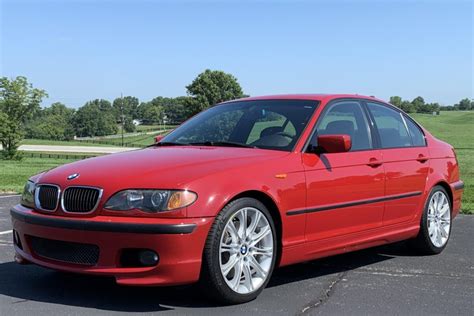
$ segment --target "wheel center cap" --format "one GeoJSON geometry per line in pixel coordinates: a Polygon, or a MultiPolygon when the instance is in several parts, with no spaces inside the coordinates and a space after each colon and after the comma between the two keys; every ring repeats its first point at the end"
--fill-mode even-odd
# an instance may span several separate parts
{"type": "Polygon", "coordinates": [[[245,255],[248,251],[248,249],[246,245],[242,245],[240,249],[240,253],[243,255],[245,255]]]}

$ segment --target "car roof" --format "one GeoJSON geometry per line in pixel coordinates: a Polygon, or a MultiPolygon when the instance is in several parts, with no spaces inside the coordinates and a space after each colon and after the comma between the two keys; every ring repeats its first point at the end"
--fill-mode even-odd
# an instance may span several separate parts
{"type": "Polygon", "coordinates": [[[322,102],[323,101],[329,101],[333,99],[348,98],[353,98],[371,100],[385,103],[387,102],[372,96],[367,96],[356,94],[282,94],[280,95],[271,95],[261,96],[249,97],[223,102],[224,103],[239,101],[267,100],[283,100],[287,99],[298,100],[313,100],[322,102]]]}

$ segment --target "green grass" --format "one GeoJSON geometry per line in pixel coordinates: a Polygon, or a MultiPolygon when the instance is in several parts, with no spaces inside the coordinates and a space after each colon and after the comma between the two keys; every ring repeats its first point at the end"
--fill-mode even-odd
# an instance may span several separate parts
{"type": "Polygon", "coordinates": [[[20,161],[0,161],[1,166],[0,169],[0,192],[22,192],[25,183],[29,177],[43,171],[48,170],[57,166],[75,161],[72,159],[33,158],[24,158],[20,161]]]}
{"type": "MultiPolygon", "coordinates": [[[[85,140],[81,141],[77,140],[67,141],[45,140],[39,139],[26,139],[21,142],[22,145],[47,145],[70,146],[88,146],[101,147],[122,146],[122,140],[121,136],[116,138],[112,138],[93,140],[85,140]]],[[[155,132],[157,133],[149,134],[136,135],[130,136],[124,135],[124,145],[127,147],[144,147],[150,145],[154,143],[154,137],[159,134],[162,134],[162,132],[155,132]]],[[[169,130],[165,131],[169,133],[169,130]]]]}
{"type": "Polygon", "coordinates": [[[442,111],[439,116],[435,116],[427,114],[412,114],[411,116],[432,133],[436,137],[451,144],[455,147],[460,166],[461,178],[465,184],[462,203],[462,212],[474,214],[474,112],[448,112],[442,111]]]}
{"type": "Polygon", "coordinates": [[[104,144],[87,142],[79,141],[59,141],[53,140],[33,139],[25,139],[20,143],[23,145],[48,145],[69,146],[92,146],[96,147],[113,146],[113,145],[104,144]]]}
{"type": "MultiPolygon", "coordinates": [[[[124,137],[124,144],[125,144],[129,147],[142,147],[153,144],[154,142],[154,137],[160,133],[153,133],[155,134],[142,135],[138,135],[134,136],[124,137]]],[[[121,146],[122,142],[122,138],[120,136],[119,138],[107,139],[106,141],[109,145],[114,146],[121,146]]]]}

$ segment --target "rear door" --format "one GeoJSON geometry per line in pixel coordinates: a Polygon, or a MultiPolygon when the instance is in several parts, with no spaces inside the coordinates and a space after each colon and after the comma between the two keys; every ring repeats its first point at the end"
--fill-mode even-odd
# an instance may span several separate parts
{"type": "Polygon", "coordinates": [[[317,123],[315,131],[310,141],[311,146],[317,147],[317,136],[323,134],[346,134],[351,136],[352,142],[352,147],[350,152],[321,154],[309,153],[303,153],[302,158],[305,171],[307,186],[307,210],[306,239],[310,242],[371,229],[382,226],[384,186],[384,172],[380,150],[374,148],[374,144],[366,113],[358,100],[345,100],[334,102],[326,106],[317,123]]]}
{"type": "Polygon", "coordinates": [[[425,187],[429,169],[429,155],[424,136],[418,126],[409,118],[401,112],[385,104],[374,102],[366,102],[367,106],[377,132],[377,136],[381,151],[386,175],[385,188],[386,199],[383,220],[385,226],[412,220],[423,205],[422,196],[425,187]]]}

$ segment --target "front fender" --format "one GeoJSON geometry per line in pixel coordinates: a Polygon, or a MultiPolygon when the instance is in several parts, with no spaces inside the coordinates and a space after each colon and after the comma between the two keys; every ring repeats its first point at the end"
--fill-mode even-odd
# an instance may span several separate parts
{"type": "Polygon", "coordinates": [[[237,196],[247,191],[258,191],[264,193],[273,200],[276,205],[285,228],[282,232],[282,246],[303,242],[304,238],[305,215],[286,217],[286,210],[304,208],[306,203],[305,175],[301,163],[300,153],[292,153],[284,157],[268,161],[262,164],[255,164],[240,168],[232,169],[206,176],[189,183],[187,187],[198,194],[198,200],[188,208],[187,213],[188,217],[214,217],[231,201],[237,196]]]}

